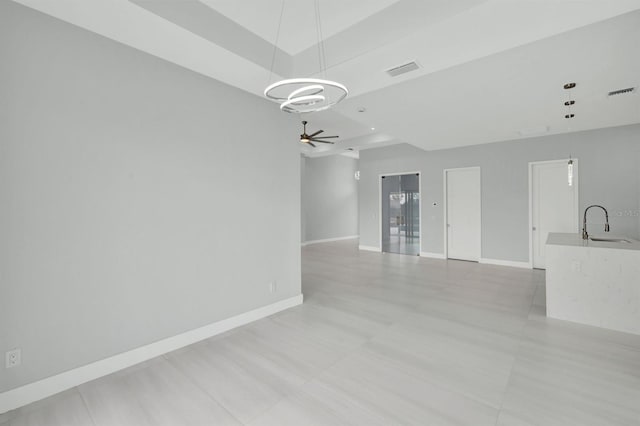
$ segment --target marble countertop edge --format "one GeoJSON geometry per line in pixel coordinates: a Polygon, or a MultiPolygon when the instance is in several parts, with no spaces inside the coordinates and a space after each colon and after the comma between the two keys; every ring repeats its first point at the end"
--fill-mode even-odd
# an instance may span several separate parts
{"type": "Polygon", "coordinates": [[[610,238],[619,238],[628,240],[630,243],[622,242],[611,242],[601,241],[583,240],[581,234],[577,233],[549,233],[546,243],[548,245],[554,245],[575,247],[596,248],[616,249],[627,250],[633,250],[640,251],[640,241],[624,236],[612,234],[606,234],[594,233],[591,237],[610,238]]]}

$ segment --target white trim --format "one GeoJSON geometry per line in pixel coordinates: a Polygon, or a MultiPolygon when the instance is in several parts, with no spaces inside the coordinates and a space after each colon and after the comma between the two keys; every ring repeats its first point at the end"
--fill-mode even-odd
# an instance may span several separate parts
{"type": "Polygon", "coordinates": [[[444,258],[448,260],[448,231],[447,226],[448,216],[448,202],[447,179],[447,172],[454,171],[477,169],[479,174],[480,181],[479,202],[480,227],[479,231],[480,235],[479,242],[477,249],[477,260],[479,263],[482,258],[482,174],[480,166],[472,166],[468,167],[454,168],[443,169],[443,206],[444,250],[444,258]]]}
{"type": "Polygon", "coordinates": [[[300,243],[302,247],[313,244],[331,242],[355,239],[359,238],[359,235],[352,235],[350,236],[339,237],[333,238],[323,239],[317,240],[313,240],[300,243]]]}
{"type": "Polygon", "coordinates": [[[359,245],[359,250],[377,252],[381,252],[381,248],[380,247],[368,246],[363,245],[359,245]]]}
{"type": "Polygon", "coordinates": [[[419,208],[419,244],[421,249],[422,242],[423,218],[423,199],[421,179],[422,175],[421,171],[408,171],[404,172],[384,173],[378,175],[378,211],[379,239],[379,249],[376,251],[382,252],[382,178],[388,176],[398,176],[416,174],[418,175],[419,208]]]}
{"type": "MultiPolygon", "coordinates": [[[[565,159],[529,162],[528,165],[528,176],[529,192],[528,196],[529,200],[529,227],[528,231],[529,239],[529,258],[528,267],[533,270],[533,169],[534,165],[540,165],[563,162],[568,163],[569,158],[565,159]]],[[[572,158],[574,166],[573,170],[574,174],[573,178],[574,196],[574,211],[577,222],[577,230],[580,231],[579,204],[579,166],[577,158],[572,158]]]]}
{"type": "Polygon", "coordinates": [[[448,257],[448,231],[447,227],[448,217],[448,210],[447,206],[448,202],[447,191],[447,169],[443,169],[443,207],[442,205],[443,211],[443,255],[446,260],[448,257]]]}
{"type": "Polygon", "coordinates": [[[533,183],[532,179],[533,175],[533,163],[529,161],[528,166],[528,215],[529,219],[528,224],[529,248],[528,246],[529,256],[529,267],[533,270],[533,183]]]}
{"type": "Polygon", "coordinates": [[[445,255],[442,253],[421,252],[420,252],[420,257],[432,258],[437,259],[445,259],[445,255]]]}
{"type": "Polygon", "coordinates": [[[23,406],[93,380],[197,342],[233,329],[303,303],[303,295],[301,294],[232,317],[174,336],[73,369],[5,392],[0,394],[0,414],[23,406]]]}
{"type": "Polygon", "coordinates": [[[497,265],[502,266],[522,268],[531,269],[529,262],[515,261],[496,259],[481,258],[479,263],[484,264],[497,265]]]}
{"type": "Polygon", "coordinates": [[[382,176],[384,175],[379,175],[378,180],[378,210],[379,244],[379,251],[382,252],[382,196],[382,176]]]}

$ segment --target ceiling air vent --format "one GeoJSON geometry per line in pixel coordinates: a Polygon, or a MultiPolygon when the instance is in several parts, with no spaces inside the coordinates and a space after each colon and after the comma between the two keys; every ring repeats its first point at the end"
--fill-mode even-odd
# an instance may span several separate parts
{"type": "Polygon", "coordinates": [[[621,89],[612,91],[608,93],[608,95],[609,97],[623,94],[629,94],[635,92],[636,88],[634,87],[628,87],[630,88],[621,89]]]}
{"type": "Polygon", "coordinates": [[[386,69],[386,73],[392,77],[393,77],[419,69],[420,67],[418,63],[414,61],[408,63],[391,68],[387,70],[386,69]]]}

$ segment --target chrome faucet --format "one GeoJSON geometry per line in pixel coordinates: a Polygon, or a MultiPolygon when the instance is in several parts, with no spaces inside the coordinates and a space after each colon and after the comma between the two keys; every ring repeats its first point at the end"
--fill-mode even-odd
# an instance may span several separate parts
{"type": "Polygon", "coordinates": [[[605,219],[606,221],[604,231],[607,232],[610,230],[608,220],[608,214],[607,210],[603,206],[597,205],[591,205],[585,209],[584,214],[583,220],[582,237],[583,240],[587,240],[589,236],[587,230],[587,212],[590,208],[595,207],[601,208],[604,212],[605,214],[605,219]]]}

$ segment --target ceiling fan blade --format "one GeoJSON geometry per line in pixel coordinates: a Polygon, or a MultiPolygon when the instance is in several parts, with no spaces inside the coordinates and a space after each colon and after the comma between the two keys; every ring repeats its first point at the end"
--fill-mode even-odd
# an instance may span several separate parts
{"type": "Polygon", "coordinates": [[[320,130],[310,135],[309,136],[309,137],[313,137],[325,131],[321,130],[320,130]]]}
{"type": "Polygon", "coordinates": [[[315,144],[310,141],[306,143],[308,143],[308,144],[315,148],[317,146],[315,144]]]}
{"type": "Polygon", "coordinates": [[[321,140],[315,139],[312,141],[317,142],[329,144],[334,144],[334,142],[321,140]]]}
{"type": "Polygon", "coordinates": [[[318,138],[324,139],[331,138],[339,138],[339,136],[319,136],[318,138]]]}

